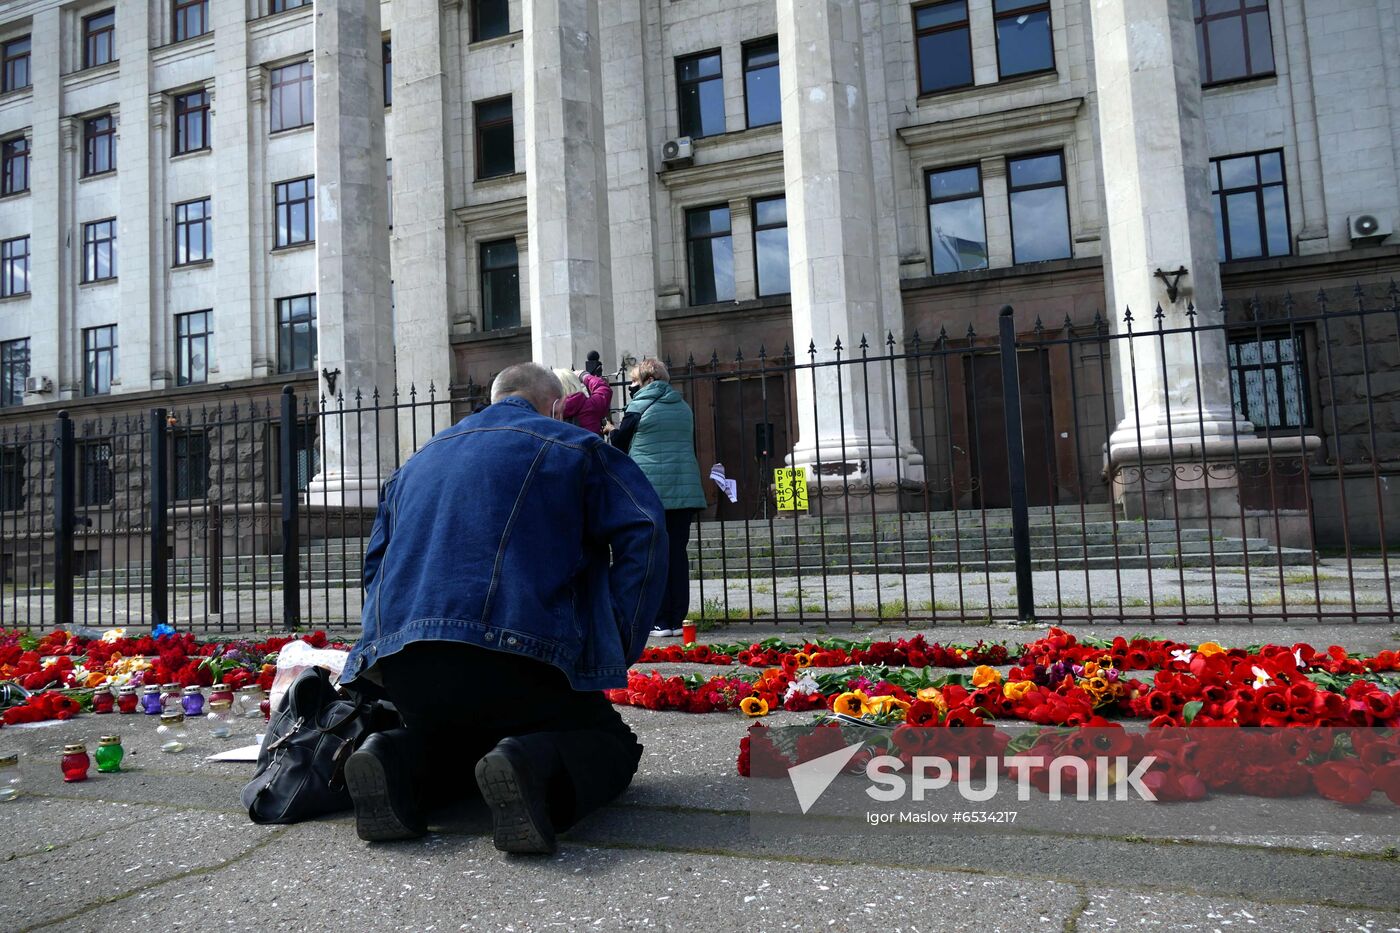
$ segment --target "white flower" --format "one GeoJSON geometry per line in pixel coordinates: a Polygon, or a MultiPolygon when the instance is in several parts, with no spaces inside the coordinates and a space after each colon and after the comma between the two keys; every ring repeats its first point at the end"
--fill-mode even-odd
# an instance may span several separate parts
{"type": "Polygon", "coordinates": [[[1296,663],[1299,669],[1306,669],[1307,666],[1302,657],[1300,648],[1295,648],[1294,652],[1293,652],[1296,663]]]}
{"type": "Polygon", "coordinates": [[[1189,649],[1178,649],[1171,652],[1173,658],[1176,660],[1188,665],[1194,656],[1194,652],[1189,649]]]}
{"type": "Polygon", "coordinates": [[[114,628],[103,633],[101,640],[105,643],[112,643],[118,640],[125,638],[127,631],[123,628],[114,628]]]}
{"type": "Polygon", "coordinates": [[[784,695],[784,702],[798,694],[810,694],[819,693],[820,689],[814,677],[810,673],[806,673],[790,684],[784,695]]]}
{"type": "Polygon", "coordinates": [[[1270,685],[1273,681],[1265,670],[1253,665],[1252,670],[1255,676],[1255,680],[1253,686],[1256,690],[1270,685]]]}

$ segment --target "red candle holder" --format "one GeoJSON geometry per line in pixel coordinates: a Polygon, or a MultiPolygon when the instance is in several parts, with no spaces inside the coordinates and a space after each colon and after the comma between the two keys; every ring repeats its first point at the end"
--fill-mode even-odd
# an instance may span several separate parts
{"type": "Polygon", "coordinates": [[[226,701],[232,704],[234,697],[233,687],[225,683],[219,683],[211,686],[209,698],[209,702],[226,701]]]}
{"type": "Polygon", "coordinates": [[[123,714],[134,714],[137,710],[139,700],[137,687],[131,683],[120,687],[117,699],[117,710],[123,714]]]}
{"type": "Polygon", "coordinates": [[[97,714],[109,714],[114,711],[115,699],[109,688],[100,685],[95,691],[92,698],[93,712],[97,714]]]}
{"type": "Polygon", "coordinates": [[[79,782],[87,779],[91,761],[85,745],[79,744],[64,745],[61,761],[61,768],[65,782],[79,782]]]}

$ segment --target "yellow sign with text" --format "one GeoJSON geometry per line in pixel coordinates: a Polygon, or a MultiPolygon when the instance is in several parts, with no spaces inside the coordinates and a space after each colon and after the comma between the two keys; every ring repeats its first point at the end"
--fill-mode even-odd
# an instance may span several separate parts
{"type": "Polygon", "coordinates": [[[808,511],[808,494],[805,467],[796,468],[778,468],[774,470],[775,495],[778,511],[808,511]]]}

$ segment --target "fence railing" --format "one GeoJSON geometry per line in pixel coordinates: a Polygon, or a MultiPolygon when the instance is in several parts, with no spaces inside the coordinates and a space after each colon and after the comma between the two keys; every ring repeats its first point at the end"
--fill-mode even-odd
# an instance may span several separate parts
{"type": "MultiPolygon", "coordinates": [[[[1195,617],[1331,621],[1396,618],[1392,550],[1400,527],[1400,309],[1393,289],[1376,304],[1359,292],[1342,308],[1320,298],[1304,312],[1289,299],[1230,307],[1204,323],[1193,310],[1048,325],[1003,312],[994,329],[821,347],[668,362],[672,382],[693,407],[700,472],[711,504],[699,514],[690,544],[693,617],[711,620],[944,622],[1035,619],[1049,622],[1178,621],[1195,617]]],[[[358,626],[362,554],[373,523],[377,484],[429,437],[486,402],[484,388],[313,399],[296,393],[200,408],[158,408],[103,418],[0,427],[0,627],[173,625],[223,631],[358,626]]],[[[625,407],[629,381],[619,372],[613,407],[625,407]]]]}

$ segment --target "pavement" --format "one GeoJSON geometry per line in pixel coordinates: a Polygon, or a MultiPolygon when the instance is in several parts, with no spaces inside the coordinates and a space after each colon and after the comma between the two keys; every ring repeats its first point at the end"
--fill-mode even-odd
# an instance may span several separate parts
{"type": "MultiPolygon", "coordinates": [[[[748,810],[752,783],[735,772],[736,747],[748,724],[736,714],[691,715],[626,708],[621,712],[647,746],[637,778],[623,798],[574,827],[554,857],[505,857],[492,848],[487,815],[478,803],[436,815],[428,837],[374,846],[358,840],[349,814],[282,828],[250,824],[237,799],[253,765],[205,761],[211,752],[246,743],[260,724],[251,722],[227,741],[213,739],[192,723],[189,748],[176,755],[159,752],[154,723],[142,716],[87,716],[41,728],[0,730],[0,747],[24,754],[27,795],[0,807],[0,930],[678,930],[985,931],[1147,929],[1180,930],[1400,930],[1400,866],[1395,835],[1221,836],[1190,839],[1141,834],[1133,825],[1087,825],[1080,832],[876,834],[856,825],[823,834],[756,832],[748,810]],[[95,741],[109,731],[121,731],[128,757],[123,772],[65,785],[57,767],[62,744],[95,741]]],[[[1224,644],[1307,641],[1371,651],[1400,644],[1397,626],[1296,626],[1213,626],[1208,633],[1224,644]]],[[[944,641],[1033,638],[1040,630],[940,626],[931,636],[944,641]]],[[[744,626],[710,634],[711,641],[746,640],[784,631],[744,626]]],[[[722,672],[724,668],[641,665],[644,670],[722,672]]],[[[774,725],[803,722],[806,713],[771,716],[774,725]]],[[[1102,626],[1099,634],[1129,633],[1132,626],[1102,626]]],[[[881,629],[880,637],[909,633],[907,629],[881,629]]]]}

